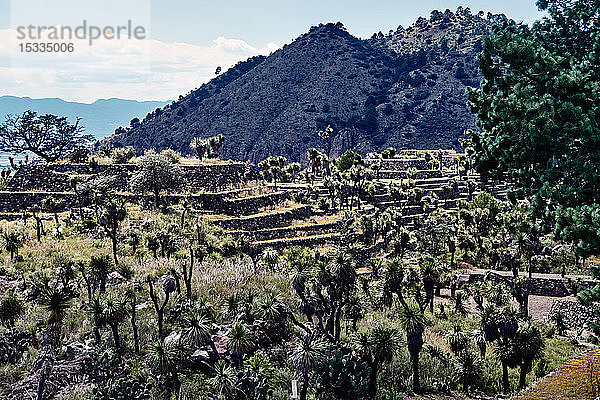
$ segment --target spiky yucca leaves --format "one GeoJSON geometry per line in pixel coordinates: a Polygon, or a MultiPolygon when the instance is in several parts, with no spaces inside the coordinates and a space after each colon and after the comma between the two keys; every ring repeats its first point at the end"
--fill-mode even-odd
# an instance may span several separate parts
{"type": "Polygon", "coordinates": [[[63,289],[56,288],[51,286],[45,289],[42,293],[38,301],[42,306],[45,309],[49,312],[49,316],[47,322],[49,326],[60,331],[60,327],[67,311],[71,305],[72,297],[71,293],[63,289]]]}
{"type": "Polygon", "coordinates": [[[183,334],[186,341],[192,346],[198,347],[204,344],[208,340],[210,339],[211,329],[210,321],[197,309],[190,309],[182,317],[180,321],[180,326],[184,329],[183,334]]]}
{"type": "Polygon", "coordinates": [[[462,292],[458,292],[454,294],[456,295],[451,296],[450,303],[450,308],[453,313],[463,316],[467,315],[468,312],[466,306],[466,300],[464,295],[462,292]]]}
{"type": "Polygon", "coordinates": [[[8,232],[1,232],[2,245],[4,249],[10,253],[10,259],[15,261],[15,257],[18,256],[18,250],[22,247],[24,238],[19,232],[15,231],[8,232]]]}
{"type": "Polygon", "coordinates": [[[475,384],[482,374],[482,362],[480,358],[472,352],[468,350],[461,353],[457,358],[456,363],[456,373],[457,377],[462,384],[465,392],[468,396],[469,390],[469,386],[475,384]]]}
{"type": "Polygon", "coordinates": [[[409,302],[400,308],[399,319],[400,326],[406,331],[407,347],[411,358],[413,374],[413,389],[416,393],[420,393],[419,370],[419,354],[423,346],[423,334],[427,322],[425,316],[419,306],[419,305],[413,302],[409,302]]]}
{"type": "Polygon", "coordinates": [[[164,375],[168,376],[172,379],[173,387],[178,399],[179,395],[180,384],[178,367],[180,363],[182,354],[181,341],[171,341],[159,340],[159,341],[152,343],[148,348],[146,363],[156,375],[164,375]]]}
{"type": "Polygon", "coordinates": [[[460,323],[454,323],[450,331],[446,335],[446,340],[450,347],[453,353],[457,355],[465,350],[469,344],[469,336],[464,330],[460,323]]]}
{"type": "Polygon", "coordinates": [[[231,327],[227,333],[227,346],[230,350],[235,358],[238,365],[241,365],[243,355],[251,350],[255,344],[255,338],[253,333],[246,324],[239,322],[235,322],[231,327]]]}
{"type": "Polygon", "coordinates": [[[498,320],[498,312],[496,308],[491,305],[487,305],[480,313],[480,324],[486,340],[489,342],[493,342],[497,339],[499,335],[498,320]]]}
{"type": "Polygon", "coordinates": [[[475,330],[471,332],[471,337],[480,352],[480,358],[485,359],[487,347],[487,342],[486,337],[483,330],[475,330]]]}
{"type": "Polygon", "coordinates": [[[509,384],[508,367],[513,368],[519,365],[519,357],[516,351],[516,346],[512,337],[500,336],[497,340],[494,352],[502,364],[502,384],[504,393],[508,393],[510,388],[509,384]]]}
{"type": "Polygon", "coordinates": [[[507,306],[502,311],[498,318],[498,323],[499,333],[504,336],[512,336],[518,331],[519,312],[515,309],[513,307],[507,306]]]}
{"type": "Polygon", "coordinates": [[[371,330],[357,333],[354,337],[354,343],[361,358],[367,362],[371,370],[369,376],[368,392],[370,398],[375,398],[377,391],[377,376],[383,364],[391,361],[397,353],[400,347],[400,337],[397,330],[386,326],[377,326],[371,330]]]}
{"type": "Polygon", "coordinates": [[[341,334],[341,322],[343,315],[343,308],[348,303],[351,296],[358,289],[356,284],[357,278],[356,263],[352,255],[342,252],[332,257],[312,255],[306,249],[302,250],[293,249],[285,255],[292,268],[291,286],[302,302],[302,312],[308,321],[315,325],[318,331],[325,336],[332,342],[339,342],[341,334]]]}
{"type": "Polygon", "coordinates": [[[119,358],[121,355],[121,348],[118,330],[119,325],[126,319],[129,314],[128,302],[126,298],[119,298],[111,294],[110,294],[100,296],[101,318],[101,322],[110,327],[112,333],[116,353],[119,358]]]}
{"type": "Polygon", "coordinates": [[[214,375],[209,380],[211,387],[215,388],[218,394],[218,399],[227,399],[237,391],[236,382],[236,370],[229,366],[223,361],[217,361],[213,367],[214,375]]]}
{"type": "Polygon", "coordinates": [[[99,284],[99,290],[101,293],[106,291],[106,280],[113,268],[113,265],[109,256],[107,255],[103,255],[101,256],[91,256],[89,263],[89,268],[92,275],[99,284]]]}
{"type": "Polygon", "coordinates": [[[521,360],[519,362],[520,370],[519,389],[525,388],[527,373],[531,371],[533,365],[533,361],[542,357],[545,346],[545,342],[539,329],[530,322],[528,322],[519,328],[515,336],[515,342],[516,352],[521,360]]]}
{"type": "Polygon", "coordinates": [[[300,394],[300,400],[306,400],[310,376],[317,366],[323,363],[326,356],[327,344],[313,329],[303,333],[303,336],[297,341],[293,348],[290,358],[291,363],[301,376],[303,382],[300,394]]]}
{"type": "Polygon", "coordinates": [[[428,257],[424,257],[420,264],[420,274],[423,286],[426,296],[425,303],[429,305],[430,311],[432,314],[433,312],[434,292],[436,284],[438,284],[440,277],[440,268],[436,261],[433,257],[429,256],[428,257]]]}

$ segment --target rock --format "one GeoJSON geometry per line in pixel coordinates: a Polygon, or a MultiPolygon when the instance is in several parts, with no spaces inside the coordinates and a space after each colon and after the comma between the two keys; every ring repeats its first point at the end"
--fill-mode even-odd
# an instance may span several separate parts
{"type": "Polygon", "coordinates": [[[201,349],[197,349],[190,357],[190,361],[195,364],[198,363],[205,362],[209,362],[211,359],[210,355],[208,351],[201,349]]]}
{"type": "Polygon", "coordinates": [[[212,339],[219,354],[222,355],[227,353],[227,345],[225,336],[220,333],[213,336],[212,335],[212,339]]]}
{"type": "Polygon", "coordinates": [[[89,354],[92,350],[89,346],[80,342],[75,342],[68,344],[66,347],[65,354],[65,358],[68,360],[72,360],[76,357],[80,355],[89,354]]]}
{"type": "Polygon", "coordinates": [[[181,332],[177,332],[175,331],[168,335],[164,340],[165,344],[176,344],[180,342],[181,340],[182,335],[181,332]]]}
{"type": "Polygon", "coordinates": [[[106,281],[107,285],[112,286],[116,286],[126,281],[126,280],[119,272],[115,271],[112,271],[108,276],[106,281]]]}

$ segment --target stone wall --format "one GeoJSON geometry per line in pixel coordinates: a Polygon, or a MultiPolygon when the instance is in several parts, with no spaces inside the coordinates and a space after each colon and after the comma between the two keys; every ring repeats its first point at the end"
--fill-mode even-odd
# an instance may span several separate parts
{"type": "MultiPolygon", "coordinates": [[[[408,172],[405,170],[384,170],[380,170],[378,175],[379,179],[408,179],[408,172]]],[[[445,175],[439,170],[435,170],[425,169],[423,170],[418,170],[415,175],[416,179],[423,179],[440,178],[445,175]]]]}
{"type": "MultiPolygon", "coordinates": [[[[76,174],[80,176],[83,180],[98,176],[108,176],[117,177],[115,190],[125,190],[131,176],[138,167],[134,164],[103,164],[94,166],[87,164],[53,163],[33,162],[19,168],[6,186],[5,190],[16,192],[34,190],[52,192],[62,192],[71,190],[70,177],[76,174]]],[[[185,191],[193,193],[204,191],[218,190],[231,187],[251,181],[260,179],[260,175],[253,164],[236,162],[219,164],[191,165],[179,166],[183,170],[184,186],[185,191]]]]}
{"type": "Polygon", "coordinates": [[[592,306],[586,306],[574,300],[568,300],[558,299],[553,302],[546,321],[552,321],[553,316],[559,313],[562,313],[565,319],[566,324],[568,328],[577,330],[579,329],[588,327],[588,322],[600,323],[600,319],[597,314],[600,309],[600,307],[596,305],[592,306]]]}
{"type": "MultiPolygon", "coordinates": [[[[202,193],[186,195],[182,194],[176,194],[166,195],[162,197],[167,203],[172,205],[180,203],[184,198],[188,199],[194,209],[200,209],[228,215],[246,215],[255,213],[264,208],[278,205],[289,199],[289,192],[279,192],[233,199],[227,198],[228,192],[221,193],[202,193]]],[[[76,195],[71,192],[41,192],[37,191],[21,192],[11,192],[1,191],[0,196],[0,213],[16,213],[29,210],[35,205],[40,206],[43,199],[50,196],[61,201],[62,206],[58,211],[65,211],[79,206],[76,195]]],[[[155,200],[152,195],[118,194],[117,196],[122,198],[128,202],[140,204],[145,203],[151,203],[155,200]]]]}
{"type": "MultiPolygon", "coordinates": [[[[571,295],[569,280],[551,276],[545,277],[534,277],[531,280],[531,290],[530,295],[554,297],[566,297],[571,295]]],[[[494,282],[502,282],[512,284],[513,279],[512,276],[504,276],[491,271],[486,274],[470,272],[468,282],[471,283],[482,281],[486,276],[494,282]]],[[[592,287],[599,283],[589,279],[579,281],[578,283],[580,287],[592,287]]]]}
{"type": "Polygon", "coordinates": [[[286,210],[253,216],[211,219],[210,221],[216,225],[224,229],[237,230],[258,230],[270,227],[274,227],[286,225],[291,221],[297,219],[305,219],[311,216],[311,207],[307,205],[303,205],[301,206],[292,208],[286,210]]]}
{"type": "Polygon", "coordinates": [[[278,239],[266,242],[259,242],[258,245],[265,248],[268,247],[276,250],[296,246],[310,247],[311,246],[322,246],[328,244],[336,244],[339,242],[340,236],[339,234],[331,234],[333,235],[314,236],[283,239],[278,239]]]}
{"type": "Polygon", "coordinates": [[[42,200],[51,195],[53,197],[58,200],[61,200],[63,205],[63,210],[76,206],[77,202],[76,196],[72,193],[58,192],[59,193],[31,192],[0,192],[0,212],[5,213],[16,213],[26,211],[36,205],[40,206],[42,200]]]}
{"type": "Polygon", "coordinates": [[[289,192],[274,192],[255,196],[251,196],[233,199],[223,198],[220,202],[209,205],[209,207],[204,207],[204,209],[209,209],[219,213],[230,215],[248,215],[257,213],[264,208],[278,205],[289,199],[289,192]]]}
{"type": "Polygon", "coordinates": [[[248,236],[257,241],[271,240],[289,237],[296,237],[314,235],[319,235],[338,232],[342,224],[338,221],[318,224],[304,225],[290,226],[275,228],[271,228],[252,231],[244,231],[240,230],[229,232],[229,234],[237,238],[243,236],[248,236]]]}
{"type": "MultiPolygon", "coordinates": [[[[409,168],[414,168],[418,170],[427,170],[431,168],[431,164],[423,158],[396,158],[392,159],[380,159],[383,170],[393,170],[397,171],[401,170],[405,170],[409,168]]],[[[455,165],[455,159],[461,155],[456,155],[454,156],[446,156],[442,157],[442,163],[445,168],[454,167],[455,165]]],[[[365,163],[370,166],[376,159],[365,159],[365,163]]],[[[434,158],[437,162],[437,157],[434,158]]]]}

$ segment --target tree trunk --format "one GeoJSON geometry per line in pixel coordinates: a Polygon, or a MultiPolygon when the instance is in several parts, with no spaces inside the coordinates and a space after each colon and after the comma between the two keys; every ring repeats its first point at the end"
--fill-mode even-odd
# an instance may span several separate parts
{"type": "Polygon", "coordinates": [[[156,210],[160,208],[160,193],[158,189],[155,189],[154,192],[154,196],[156,210]]]}
{"type": "Polygon", "coordinates": [[[509,391],[509,384],[508,367],[506,362],[502,361],[502,381],[503,391],[506,395],[509,391]]]}
{"type": "Polygon", "coordinates": [[[95,341],[96,346],[99,346],[101,341],[101,337],[99,327],[96,325],[94,325],[93,330],[95,341]]]}
{"type": "Polygon", "coordinates": [[[159,339],[163,339],[163,315],[162,310],[157,312],[158,333],[159,339]]]}
{"type": "Polygon", "coordinates": [[[117,236],[115,231],[111,237],[112,245],[113,260],[114,258],[115,265],[118,265],[117,250],[117,236]]]}
{"type": "Polygon", "coordinates": [[[413,389],[414,393],[419,394],[420,394],[420,390],[419,371],[419,358],[418,353],[416,354],[411,356],[413,375],[413,389]]]}
{"type": "Polygon", "coordinates": [[[39,242],[41,241],[42,225],[41,220],[40,220],[36,218],[36,233],[37,241],[39,242]]]}
{"type": "Polygon", "coordinates": [[[369,399],[374,400],[376,396],[377,388],[377,380],[378,366],[379,365],[375,364],[371,366],[371,370],[369,376],[369,380],[368,389],[369,399]]]}
{"type": "Polygon", "coordinates": [[[177,371],[175,370],[173,371],[172,372],[172,376],[176,398],[178,400],[180,399],[180,386],[181,386],[177,371]]]}
{"type": "Polygon", "coordinates": [[[110,325],[113,336],[114,343],[115,347],[115,351],[119,359],[121,358],[121,354],[120,341],[118,330],[118,324],[112,324],[110,325]]]}
{"type": "Polygon", "coordinates": [[[529,367],[528,363],[527,363],[520,365],[519,387],[519,389],[523,389],[526,385],[526,381],[527,371],[529,370],[528,366],[529,367]]]}
{"type": "Polygon", "coordinates": [[[43,394],[45,386],[45,382],[46,378],[44,371],[41,372],[38,383],[36,400],[43,400],[43,394]]]}
{"type": "Polygon", "coordinates": [[[133,296],[131,307],[132,305],[131,318],[131,322],[133,334],[134,346],[134,350],[135,354],[139,354],[140,349],[139,348],[139,344],[138,329],[136,319],[136,300],[135,295],[133,296]]]}
{"type": "Polygon", "coordinates": [[[302,387],[300,392],[300,396],[299,400],[306,400],[307,396],[307,392],[309,383],[309,376],[308,372],[304,372],[303,375],[303,382],[302,387]]]}

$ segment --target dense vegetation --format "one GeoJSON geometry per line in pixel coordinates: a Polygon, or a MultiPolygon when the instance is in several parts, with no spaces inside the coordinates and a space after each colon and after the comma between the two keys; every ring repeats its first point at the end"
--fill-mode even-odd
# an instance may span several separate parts
{"type": "MultiPolygon", "coordinates": [[[[600,6],[594,1],[578,1],[568,2],[543,0],[537,2],[541,9],[548,12],[548,16],[530,27],[504,18],[499,20],[492,37],[485,40],[480,60],[484,79],[481,90],[471,91],[470,98],[473,111],[477,114],[481,131],[473,132],[476,165],[485,176],[509,180],[515,184],[514,197],[532,199],[531,217],[542,221],[545,232],[553,232],[554,236],[575,244],[578,255],[585,258],[600,251],[599,186],[600,141],[598,137],[600,105],[598,94],[600,72],[599,35],[600,6]]],[[[589,303],[600,299],[598,290],[582,292],[582,300],[589,303]]]]}
{"type": "MultiPolygon", "coordinates": [[[[38,398],[151,398],[288,399],[292,380],[298,380],[300,399],[396,398],[404,393],[448,393],[456,391],[483,394],[509,392],[548,372],[578,350],[552,325],[534,323],[528,313],[530,272],[579,273],[572,247],[535,234],[540,227],[523,223],[529,204],[504,202],[483,191],[474,191],[457,203],[457,211],[442,209],[454,189],[445,187],[438,196],[415,187],[413,170],[407,179],[387,181],[376,177],[384,161],[425,158],[432,169],[466,178],[471,173],[467,156],[445,167],[441,151],[397,156],[394,149],[362,157],[350,151],[334,161],[313,148],[308,151],[311,164],[305,169],[278,156],[259,164],[266,180],[276,184],[299,185],[297,201],[312,203],[315,209],[340,218],[344,227],[337,246],[293,247],[277,251],[219,229],[195,212],[187,200],[170,205],[168,192],[186,191],[178,186],[181,159],[174,151],[151,152],[134,159],[129,149],[106,151],[114,162],[132,162],[140,166],[130,180],[130,192],[151,193],[151,201],[126,204],[104,176],[76,184],[81,206],[66,213],[49,197],[25,219],[2,224],[5,256],[1,283],[7,288],[0,302],[2,357],[2,392],[9,397],[38,392],[38,398]],[[500,281],[490,280],[459,287],[460,270],[469,265],[513,272],[500,281]],[[397,200],[394,206],[377,211],[369,202],[378,192],[397,200]],[[402,207],[420,204],[424,212],[410,223],[403,218],[402,207]],[[58,379],[72,385],[60,390],[58,379]],[[327,190],[318,195],[317,186],[327,190]]],[[[333,132],[327,128],[318,134],[327,145],[333,132]]]]}

